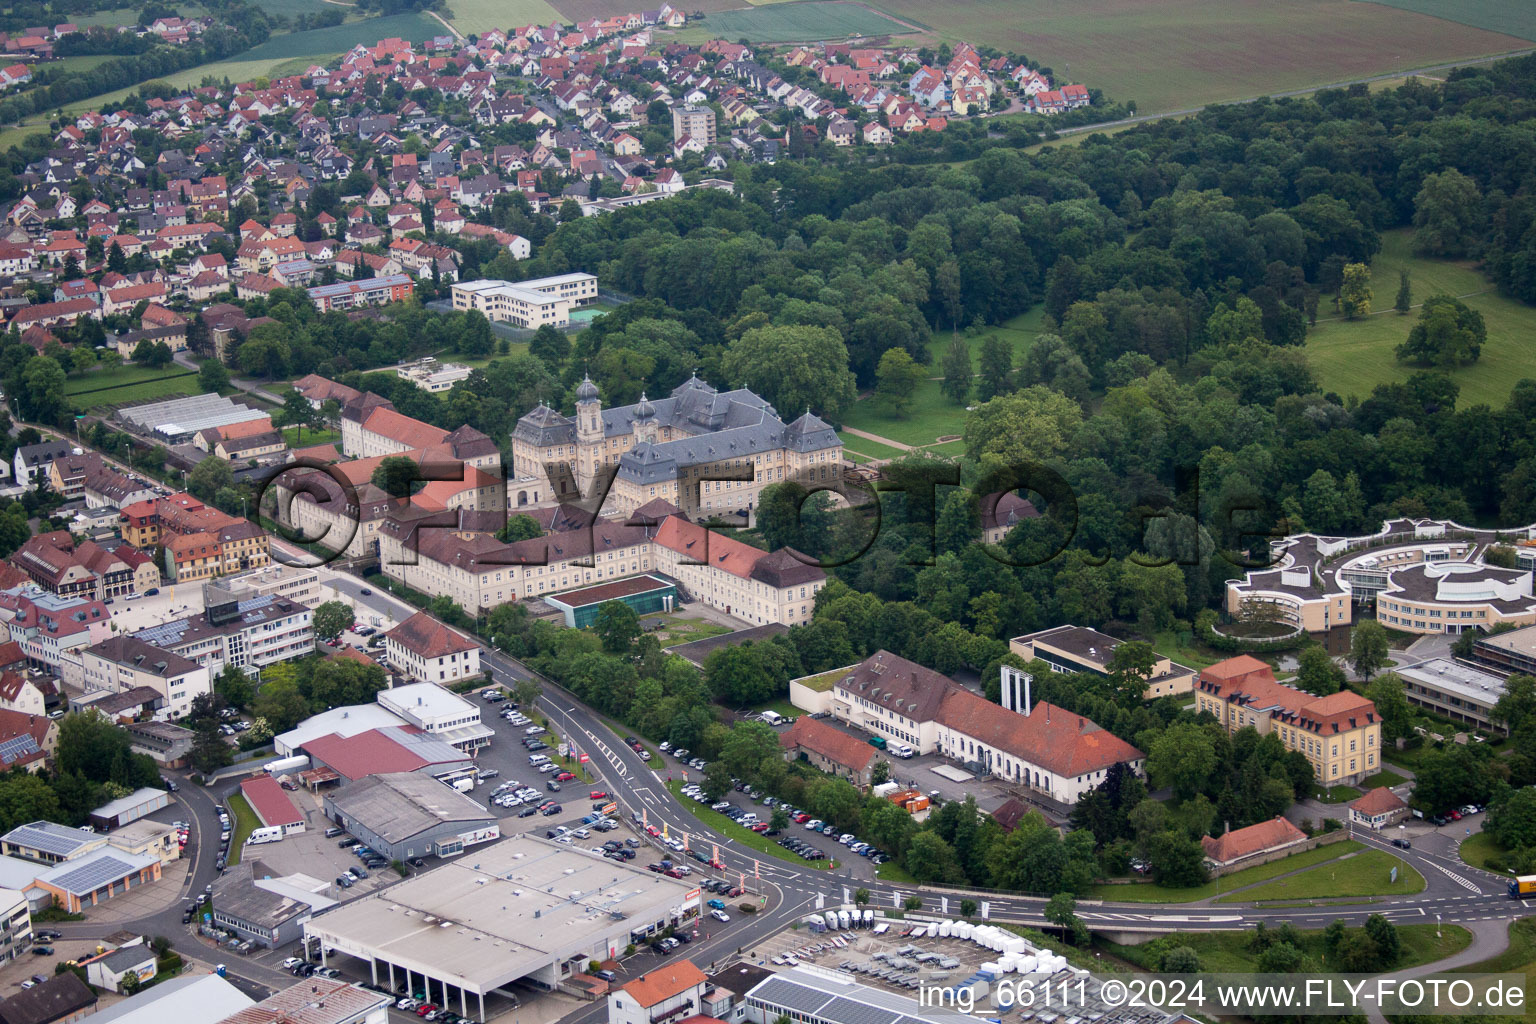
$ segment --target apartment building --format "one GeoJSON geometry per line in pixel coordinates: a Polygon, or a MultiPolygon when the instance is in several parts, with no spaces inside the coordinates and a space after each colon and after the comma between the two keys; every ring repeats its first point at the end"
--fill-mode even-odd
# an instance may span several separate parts
{"type": "Polygon", "coordinates": [[[1277,682],[1269,665],[1246,654],[1210,666],[1200,673],[1196,691],[1197,709],[1211,713],[1231,734],[1250,725],[1261,734],[1276,733],[1286,749],[1303,751],[1312,765],[1317,782],[1324,785],[1352,784],[1380,770],[1382,745],[1381,726],[1373,701],[1347,690],[1320,698],[1277,682]]]}
{"type": "Polygon", "coordinates": [[[365,393],[343,404],[341,418],[342,454],[352,459],[365,459],[428,450],[447,445],[451,451],[449,458],[456,459],[476,468],[493,471],[500,466],[499,450],[492,439],[467,425],[448,431],[398,413],[389,401],[375,394],[365,393]]]}
{"type": "Polygon", "coordinates": [[[715,144],[717,140],[717,121],[715,111],[708,106],[680,105],[672,108],[674,143],[690,138],[706,146],[715,144]]]}
{"type": "Polygon", "coordinates": [[[102,601],[83,597],[65,597],[49,593],[34,584],[0,591],[0,620],[8,628],[11,640],[18,644],[30,663],[60,671],[67,659],[75,665],[79,664],[79,650],[107,638],[111,633],[111,614],[102,601]]]}
{"type": "MultiPolygon", "coordinates": [[[[385,658],[391,668],[409,677],[434,684],[448,684],[481,675],[480,648],[478,644],[424,612],[418,612],[385,634],[385,658]]],[[[381,704],[392,709],[381,697],[381,704]]]]}
{"type": "Polygon", "coordinates": [[[180,618],[138,631],[132,636],[164,651],[170,651],[207,668],[214,675],[226,665],[247,669],[307,655],[314,650],[313,610],[271,594],[250,596],[217,583],[204,583],[204,613],[180,618]]]}
{"type": "Polygon", "coordinates": [[[597,278],[591,274],[573,273],[551,277],[512,282],[496,279],[484,279],[455,283],[451,289],[453,308],[459,311],[478,310],[490,320],[507,322],[524,329],[536,329],[541,326],[563,327],[570,324],[572,310],[595,301],[598,296],[597,278]]]}
{"type": "Polygon", "coordinates": [[[312,287],[307,290],[310,299],[322,313],[337,310],[343,310],[380,305],[408,300],[414,292],[414,281],[406,274],[392,274],[362,280],[342,281],[334,284],[312,287]]]}
{"type": "Polygon", "coordinates": [[[148,687],[159,693],[165,700],[166,717],[177,720],[189,713],[192,700],[211,691],[209,669],[175,653],[149,644],[132,636],[118,635],[84,649],[82,656],[84,687],[87,693],[98,692],[122,693],[140,687],[148,687]]]}

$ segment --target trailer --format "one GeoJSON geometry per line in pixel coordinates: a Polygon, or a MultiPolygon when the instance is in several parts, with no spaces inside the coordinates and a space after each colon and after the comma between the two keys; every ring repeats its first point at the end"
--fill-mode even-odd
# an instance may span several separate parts
{"type": "Polygon", "coordinates": [[[310,758],[306,755],[297,755],[268,762],[262,767],[271,776],[276,777],[310,768],[310,758]]]}
{"type": "Polygon", "coordinates": [[[1522,899],[1536,895],[1536,875],[1526,875],[1517,877],[1510,881],[1508,888],[1508,894],[1510,899],[1522,899]]]}

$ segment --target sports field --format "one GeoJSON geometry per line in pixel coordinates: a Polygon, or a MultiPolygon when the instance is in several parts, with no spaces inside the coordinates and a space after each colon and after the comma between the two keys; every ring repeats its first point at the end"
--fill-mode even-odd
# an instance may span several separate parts
{"type": "MultiPolygon", "coordinates": [[[[1065,78],[1102,89],[1111,100],[1135,100],[1141,113],[1188,109],[1215,102],[1298,89],[1528,47],[1526,40],[1379,4],[1340,0],[1157,0],[1084,0],[1070,5],[1043,0],[966,0],[938,8],[928,0],[869,0],[874,7],[929,26],[943,39],[979,42],[1025,54],[1065,78]]],[[[1524,8],[1529,19],[1531,4],[1499,0],[1465,0],[1469,4],[1524,8]]],[[[1408,4],[1452,7],[1456,0],[1408,0],[1408,4]]]]}
{"type": "Polygon", "coordinates": [[[697,22],[690,18],[687,28],[702,30],[712,37],[733,40],[745,39],[751,42],[787,42],[842,39],[852,36],[898,35],[911,32],[906,26],[864,6],[844,0],[802,0],[709,14],[697,22]]]}
{"type": "MultiPolygon", "coordinates": [[[[1411,231],[1406,229],[1383,233],[1383,248],[1372,264],[1373,308],[1382,311],[1356,321],[1322,320],[1308,332],[1307,356],[1322,390],[1365,399],[1377,384],[1405,379],[1420,367],[1397,362],[1392,350],[1406,338],[1417,312],[1402,316],[1391,309],[1397,292],[1400,267],[1409,267],[1412,283],[1412,302],[1416,306],[1432,293],[1452,294],[1482,314],[1489,332],[1479,361],[1449,374],[1460,387],[1458,408],[1484,403],[1496,408],[1502,407],[1515,383],[1523,378],[1536,379],[1536,350],[1528,342],[1536,328],[1536,310],[1496,293],[1492,284],[1469,263],[1422,259],[1411,254],[1411,231]]],[[[1331,312],[1320,312],[1320,317],[1334,316],[1331,312]]]]}
{"type": "Polygon", "coordinates": [[[467,35],[482,33],[497,29],[505,30],[532,24],[546,25],[564,20],[560,12],[543,0],[449,0],[448,7],[451,15],[445,14],[449,21],[461,32],[467,35]]]}
{"type": "Polygon", "coordinates": [[[1425,14],[1471,26],[1536,41],[1536,4],[1506,0],[1375,0],[1384,5],[1403,10],[1425,14]]]}

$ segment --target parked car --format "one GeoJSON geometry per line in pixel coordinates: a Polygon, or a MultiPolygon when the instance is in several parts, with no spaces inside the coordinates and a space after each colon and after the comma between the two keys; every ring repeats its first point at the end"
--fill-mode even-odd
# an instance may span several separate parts
{"type": "Polygon", "coordinates": [[[1411,849],[1411,843],[1409,840],[1401,838],[1394,838],[1390,841],[1394,847],[1405,849],[1411,849]]]}

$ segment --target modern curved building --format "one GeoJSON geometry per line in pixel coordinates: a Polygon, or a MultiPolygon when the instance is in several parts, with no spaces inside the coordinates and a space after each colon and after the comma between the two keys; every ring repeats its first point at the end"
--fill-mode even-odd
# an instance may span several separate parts
{"type": "Polygon", "coordinates": [[[1513,546],[1536,539],[1536,525],[1498,531],[1472,529],[1448,520],[1389,520],[1378,533],[1348,538],[1298,534],[1273,543],[1274,565],[1228,583],[1226,609],[1234,618],[1254,611],[1254,603],[1262,603],[1273,618],[1312,633],[1352,623],[1358,606],[1374,606],[1377,621],[1405,632],[1459,634],[1471,628],[1485,629],[1503,623],[1522,625],[1536,623],[1536,596],[1533,591],[1530,559],[1522,549],[1517,569],[1501,568],[1484,561],[1489,548],[1501,545],[1513,546]]]}

